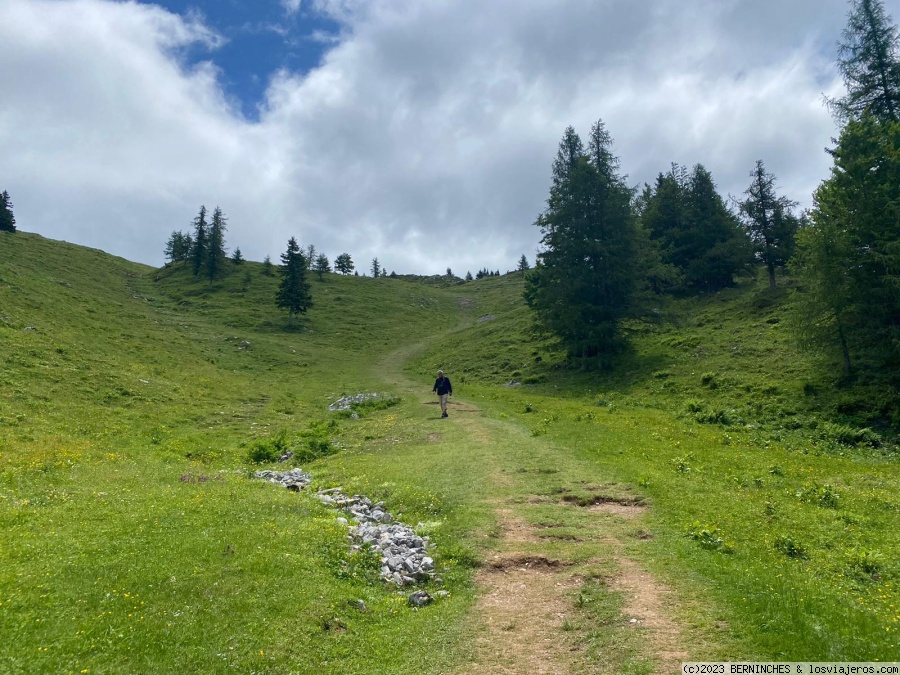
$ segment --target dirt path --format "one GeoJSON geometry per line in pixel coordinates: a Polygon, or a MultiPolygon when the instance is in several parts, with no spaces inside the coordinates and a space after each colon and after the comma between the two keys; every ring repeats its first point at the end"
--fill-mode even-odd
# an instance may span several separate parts
{"type": "MultiPolygon", "coordinates": [[[[478,597],[471,619],[472,659],[455,672],[462,674],[500,673],[509,675],[522,673],[563,674],[586,672],[618,673],[626,661],[643,663],[638,672],[677,673],[684,658],[682,631],[669,611],[677,600],[671,591],[626,554],[622,540],[648,509],[628,499],[602,496],[601,501],[581,507],[559,498],[529,494],[528,473],[522,466],[522,446],[527,446],[526,456],[537,463],[543,456],[551,467],[557,453],[538,438],[527,436],[512,422],[485,419],[473,403],[457,398],[450,407],[451,416],[440,430],[429,433],[428,441],[437,445],[462,437],[496,460],[496,470],[488,478],[495,491],[486,498],[496,521],[496,531],[486,545],[485,562],[476,575],[478,597]],[[602,568],[605,586],[620,604],[610,627],[594,626],[585,620],[576,604],[587,569],[602,568]],[[634,646],[626,656],[618,654],[609,658],[589,652],[587,636],[598,630],[608,630],[607,639],[625,641],[634,646]],[[546,520],[579,523],[577,534],[536,525],[534,516],[538,509],[546,520]]],[[[430,382],[414,382],[402,372],[402,364],[427,343],[405,347],[386,356],[376,365],[381,378],[427,405],[434,403],[428,394],[430,382]]],[[[598,480],[591,465],[579,465],[580,483],[598,480]]]]}

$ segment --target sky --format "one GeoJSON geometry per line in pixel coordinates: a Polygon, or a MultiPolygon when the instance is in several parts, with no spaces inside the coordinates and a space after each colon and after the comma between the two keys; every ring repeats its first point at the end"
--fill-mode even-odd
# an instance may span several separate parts
{"type": "MultiPolygon", "coordinates": [[[[545,206],[556,147],[569,124],[585,139],[593,122],[604,120],[629,185],[641,186],[674,163],[709,168],[722,195],[742,195],[757,158],[776,176],[781,193],[809,208],[815,187],[828,176],[835,126],[822,97],[843,92],[834,58],[849,6],[845,0],[194,0],[147,2],[99,0],[0,0],[0,189],[10,192],[18,229],[87,246],[148,265],[163,265],[165,244],[173,231],[189,232],[201,205],[221,208],[228,219],[225,246],[251,260],[278,259],[291,236],[333,259],[347,251],[362,273],[376,256],[389,272],[422,274],[513,269],[523,253],[532,264],[541,238],[534,221],[545,206]]],[[[900,0],[887,0],[888,14],[900,18],[900,0]]]]}

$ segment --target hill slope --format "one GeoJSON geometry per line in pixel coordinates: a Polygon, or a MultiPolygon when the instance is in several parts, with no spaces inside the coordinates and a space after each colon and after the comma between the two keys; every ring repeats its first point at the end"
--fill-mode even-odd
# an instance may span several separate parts
{"type": "Polygon", "coordinates": [[[615,373],[579,373],[563,368],[552,339],[533,332],[516,274],[464,284],[332,276],[312,282],[315,307],[292,327],[273,303],[277,277],[266,277],[260,264],[246,263],[212,286],[179,267],[154,270],[90,250],[21,233],[0,236],[0,326],[4,363],[0,415],[0,624],[0,670],[11,672],[257,671],[394,672],[492,669],[511,657],[490,646],[550,640],[571,647],[556,654],[572,672],[650,672],[670,664],[673,644],[658,638],[668,630],[693,648],[689,658],[882,660],[896,655],[898,493],[893,443],[872,389],[832,391],[782,329],[783,298],[763,293],[750,282],[723,294],[664,309],[678,322],[633,328],[634,352],[615,373]],[[320,487],[336,486],[383,500],[393,514],[433,537],[433,551],[448,597],[419,613],[377,579],[377,561],[348,549],[345,528],[316,500],[249,479],[253,456],[292,448],[320,487]],[[534,635],[510,619],[487,644],[478,635],[493,635],[483,584],[497,555],[501,561],[556,561],[546,603],[567,616],[534,635]],[[627,582],[649,572],[670,590],[665,628],[632,629],[627,582]],[[358,420],[326,410],[338,396],[380,390],[400,397],[392,408],[360,409],[358,420]],[[457,394],[449,421],[434,418],[429,392],[437,366],[449,371],[457,394]],[[609,503],[622,512],[593,510],[609,503]]]}

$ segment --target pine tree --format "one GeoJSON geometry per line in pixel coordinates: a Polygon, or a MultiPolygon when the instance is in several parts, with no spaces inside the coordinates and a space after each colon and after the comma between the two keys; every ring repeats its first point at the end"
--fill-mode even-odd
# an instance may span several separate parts
{"type": "Polygon", "coordinates": [[[341,253],[335,260],[335,270],[345,275],[351,274],[354,270],[354,265],[351,257],[349,253],[341,253]]]}
{"type": "Polygon", "coordinates": [[[207,275],[210,282],[214,281],[220,274],[223,268],[226,255],[224,234],[226,230],[226,224],[227,220],[218,205],[214,210],[212,219],[209,230],[207,253],[206,264],[207,262],[207,275]]]}
{"type": "Polygon", "coordinates": [[[292,323],[295,314],[304,314],[312,305],[312,301],[309,284],[306,279],[307,264],[304,256],[295,238],[291,236],[285,253],[281,257],[282,264],[281,269],[282,278],[276,296],[277,307],[289,310],[289,323],[292,323]]]}
{"type": "Polygon", "coordinates": [[[5,189],[0,195],[0,231],[16,232],[15,219],[13,212],[13,206],[8,192],[5,189]]]}
{"type": "Polygon", "coordinates": [[[232,262],[236,265],[241,265],[244,261],[244,259],[241,252],[239,247],[236,247],[231,257],[232,262]]]}
{"type": "Polygon", "coordinates": [[[843,78],[847,93],[844,97],[827,101],[832,111],[839,120],[860,119],[866,112],[881,120],[900,121],[900,58],[897,28],[886,13],[881,0],[851,0],[851,7],[839,47],[838,67],[843,78]]]}
{"type": "Polygon", "coordinates": [[[472,281],[473,279],[473,277],[470,271],[467,271],[465,278],[465,281],[472,281]]]}
{"type": "Polygon", "coordinates": [[[745,218],[745,226],[752,242],[755,246],[758,258],[766,265],[771,290],[776,287],[776,269],[785,265],[793,253],[795,236],[799,226],[799,220],[793,215],[792,210],[796,203],[783,196],[778,196],[776,190],[776,177],[766,171],[762,160],[758,160],[754,169],[750,174],[752,178],[751,184],[745,192],[746,198],[738,204],[740,209],[745,218]]]}
{"type": "Polygon", "coordinates": [[[164,252],[167,259],[172,263],[185,261],[190,258],[193,242],[190,235],[174,230],[168,241],[164,252]]]}
{"type": "Polygon", "coordinates": [[[262,263],[262,274],[265,276],[272,276],[273,272],[273,267],[270,256],[266,255],[262,263]]]}
{"type": "Polygon", "coordinates": [[[851,352],[855,349],[866,352],[868,358],[887,370],[900,368],[900,195],[900,122],[881,121],[870,114],[851,121],[844,128],[833,152],[834,162],[830,177],[818,187],[810,217],[812,225],[799,233],[797,272],[804,291],[803,300],[806,305],[799,313],[807,334],[839,346],[846,373],[852,370],[851,352]]]}
{"type": "Polygon", "coordinates": [[[307,269],[312,270],[316,259],[317,259],[317,251],[316,247],[312,244],[307,246],[305,260],[306,258],[307,269]]]}
{"type": "Polygon", "coordinates": [[[637,286],[635,225],[631,209],[631,192],[618,172],[618,161],[611,151],[611,140],[602,123],[598,121],[592,129],[588,154],[584,152],[581,142],[571,127],[566,129],[553,165],[552,183],[546,209],[536,222],[543,234],[541,251],[534,269],[526,277],[525,299],[542,323],[558,335],[573,357],[580,357],[585,368],[588,358],[599,356],[607,358],[622,347],[618,323],[631,311],[633,294],[637,286]]]}
{"type": "Polygon", "coordinates": [[[205,205],[201,205],[199,213],[193,222],[194,228],[193,244],[191,255],[194,275],[197,276],[206,263],[208,252],[208,234],[206,217],[207,213],[205,205]]]}
{"type": "Polygon", "coordinates": [[[527,259],[524,253],[519,259],[517,267],[517,271],[524,272],[530,269],[530,266],[527,259]]]}
{"type": "Polygon", "coordinates": [[[323,254],[319,254],[316,259],[314,264],[313,269],[318,275],[320,281],[322,281],[324,273],[331,272],[331,267],[328,258],[323,254]]]}
{"type": "Polygon", "coordinates": [[[377,279],[380,275],[381,270],[381,266],[379,261],[377,257],[372,260],[371,267],[372,276],[377,279]]]}

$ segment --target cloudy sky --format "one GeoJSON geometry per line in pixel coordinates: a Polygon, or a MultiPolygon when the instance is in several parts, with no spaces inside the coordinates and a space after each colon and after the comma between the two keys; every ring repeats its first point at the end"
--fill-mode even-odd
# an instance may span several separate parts
{"type": "MultiPolygon", "coordinates": [[[[842,91],[833,60],[848,7],[846,0],[171,0],[155,3],[101,0],[0,0],[0,188],[10,192],[19,229],[96,248],[139,262],[161,266],[165,243],[173,230],[187,231],[201,204],[221,207],[228,218],[227,245],[252,260],[277,259],[291,236],[334,257],[348,251],[362,270],[377,256],[391,272],[427,274],[513,268],[523,252],[533,262],[540,235],[533,223],[547,196],[551,163],[564,128],[571,124],[584,138],[595,120],[604,119],[631,185],[650,181],[672,163],[706,165],[724,194],[740,195],[757,158],[777,175],[783,193],[808,207],[813,189],[829,172],[825,148],[836,131],[821,96],[842,91]]],[[[890,15],[900,16],[900,0],[886,0],[890,15]]]]}

